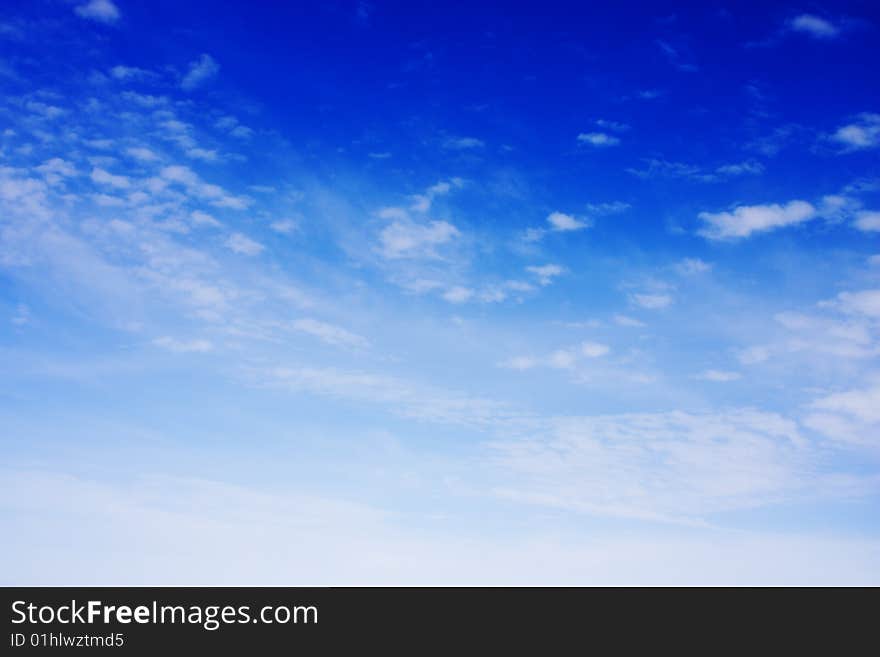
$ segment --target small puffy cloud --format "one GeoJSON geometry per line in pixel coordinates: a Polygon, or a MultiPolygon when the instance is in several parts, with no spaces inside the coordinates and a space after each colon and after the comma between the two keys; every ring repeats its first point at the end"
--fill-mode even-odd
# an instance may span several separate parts
{"type": "Polygon", "coordinates": [[[880,231],[880,211],[861,211],[856,214],[856,218],[854,225],[860,230],[866,232],[875,232],[880,231]]]}
{"type": "Polygon", "coordinates": [[[60,182],[63,178],[75,176],[77,173],[76,169],[72,164],[61,158],[55,157],[34,168],[42,174],[50,185],[54,185],[60,182]]]}
{"type": "Polygon", "coordinates": [[[421,194],[413,195],[411,209],[415,211],[424,213],[429,211],[433,202],[438,196],[446,195],[454,189],[461,188],[464,184],[464,179],[457,177],[446,180],[442,180],[429,187],[421,194]]]}
{"type": "Polygon", "coordinates": [[[109,24],[115,23],[119,20],[121,15],[119,10],[112,0],[89,0],[89,1],[79,5],[74,9],[75,13],[83,18],[109,24]]]}
{"type": "Polygon", "coordinates": [[[270,228],[277,233],[286,234],[290,234],[298,230],[299,227],[297,222],[289,219],[275,220],[270,224],[270,228]]]}
{"type": "Polygon", "coordinates": [[[153,340],[153,344],[164,349],[177,353],[203,353],[211,351],[214,348],[211,342],[203,339],[185,340],[181,340],[166,336],[153,340]]]}
{"type": "Polygon", "coordinates": [[[795,200],[783,205],[776,204],[745,206],[741,206],[730,212],[711,213],[702,211],[698,217],[708,225],[699,232],[702,236],[712,239],[726,239],[745,238],[754,233],[770,231],[787,226],[801,223],[819,217],[815,207],[806,201],[795,200]]]}
{"type": "Polygon", "coordinates": [[[18,304],[15,312],[10,320],[13,325],[18,326],[24,326],[31,322],[31,316],[29,308],[23,304],[18,304]]]}
{"type": "Polygon", "coordinates": [[[672,302],[672,298],[669,294],[655,293],[636,293],[629,296],[631,301],[635,304],[643,308],[650,309],[662,309],[668,307],[672,302]]]}
{"type": "Polygon", "coordinates": [[[144,147],[131,147],[126,150],[126,152],[129,156],[141,162],[151,162],[159,160],[159,156],[154,152],[148,148],[144,147]]]}
{"type": "Polygon", "coordinates": [[[390,258],[398,258],[428,256],[435,256],[434,247],[448,243],[460,235],[458,229],[450,223],[443,221],[432,221],[427,224],[420,224],[407,220],[397,220],[382,230],[379,237],[383,256],[390,258]]]}
{"type": "Polygon", "coordinates": [[[27,109],[47,119],[55,119],[66,114],[66,110],[56,106],[37,101],[29,101],[24,105],[27,109]]]}
{"type": "Polygon", "coordinates": [[[610,349],[608,346],[600,343],[592,342],[583,342],[580,347],[580,351],[582,355],[588,358],[595,358],[600,357],[609,353],[610,349]]]}
{"type": "Polygon", "coordinates": [[[751,160],[719,165],[714,168],[706,168],[698,165],[655,158],[650,158],[644,161],[646,166],[640,169],[633,167],[625,169],[628,173],[644,179],[657,178],[678,178],[705,183],[714,183],[723,181],[730,178],[747,175],[757,175],[763,173],[764,169],[763,165],[758,162],[751,160]]]}
{"type": "Polygon", "coordinates": [[[240,233],[234,233],[229,237],[225,243],[226,247],[238,254],[250,256],[255,256],[262,252],[265,248],[263,245],[240,233]]]}
{"type": "Polygon", "coordinates": [[[190,195],[207,200],[213,205],[217,207],[241,210],[246,208],[252,200],[248,198],[233,196],[229,194],[220,186],[204,182],[199,175],[186,166],[178,165],[172,165],[161,168],[158,178],[151,179],[147,184],[153,188],[160,189],[168,183],[175,183],[184,187],[190,195]]]}
{"type": "Polygon", "coordinates": [[[744,365],[752,365],[764,362],[770,358],[771,352],[769,347],[760,345],[756,345],[741,350],[737,355],[739,362],[744,365]]]}
{"type": "Polygon", "coordinates": [[[535,275],[538,279],[539,284],[543,286],[549,285],[555,277],[557,277],[565,271],[561,266],[554,264],[545,264],[547,265],[535,266],[530,266],[526,267],[526,271],[535,275]]]}
{"type": "Polygon", "coordinates": [[[857,116],[856,121],[838,128],[828,139],[843,146],[845,151],[850,151],[871,149],[880,146],[880,114],[874,113],[863,113],[857,116]]]}
{"type": "Polygon", "coordinates": [[[231,136],[241,139],[246,139],[251,137],[254,133],[253,129],[239,123],[238,119],[232,116],[224,116],[217,120],[214,125],[219,129],[226,131],[231,136]]]}
{"type": "Polygon", "coordinates": [[[629,130],[630,126],[624,123],[608,120],[600,119],[595,122],[597,126],[604,129],[619,132],[623,132],[629,130]]]}
{"type": "Polygon", "coordinates": [[[609,215],[624,212],[631,207],[629,203],[618,201],[611,201],[613,202],[593,203],[586,204],[585,208],[587,212],[593,215],[609,215]]]}
{"type": "Polygon", "coordinates": [[[614,316],[614,321],[617,325],[627,327],[644,327],[645,323],[641,321],[631,317],[619,314],[614,316]]]}
{"type": "Polygon", "coordinates": [[[804,421],[805,425],[833,440],[858,446],[880,447],[880,385],[875,384],[867,388],[849,390],[832,394],[814,401],[812,406],[815,411],[806,417],[804,421]]]}
{"type": "Polygon", "coordinates": [[[538,366],[541,364],[539,360],[528,356],[517,356],[500,363],[500,366],[508,369],[512,369],[520,371],[525,371],[538,366]]]}
{"type": "Polygon", "coordinates": [[[364,348],[369,346],[369,342],[363,337],[340,327],[313,319],[309,318],[292,321],[291,327],[296,330],[316,337],[329,345],[359,348],[364,348]]]}
{"type": "Polygon", "coordinates": [[[185,90],[191,90],[196,88],[217,75],[219,71],[219,65],[209,54],[202,54],[198,59],[190,63],[188,71],[181,81],[181,87],[185,90]]]}
{"type": "Polygon", "coordinates": [[[577,353],[571,350],[560,349],[555,351],[549,355],[545,361],[548,366],[558,369],[569,369],[573,367],[577,360],[577,353]]]}
{"type": "Polygon", "coordinates": [[[219,221],[211,215],[200,210],[196,210],[190,213],[190,219],[194,224],[202,226],[217,227],[221,225],[219,221]]]}
{"type": "Polygon", "coordinates": [[[742,377],[739,373],[731,371],[726,371],[710,369],[703,372],[695,377],[699,379],[712,382],[729,382],[738,380],[742,377]]]}
{"type": "Polygon", "coordinates": [[[485,143],[479,139],[471,137],[449,137],[443,143],[443,147],[450,150],[469,150],[481,148],[485,146],[485,143]]]}
{"type": "Polygon", "coordinates": [[[711,271],[712,265],[698,258],[686,258],[675,264],[675,269],[681,276],[691,276],[711,271]]]}
{"type": "Polygon", "coordinates": [[[105,185],[121,189],[125,189],[131,186],[129,178],[125,176],[112,174],[101,168],[94,168],[92,171],[90,176],[92,181],[98,184],[105,185]]]}
{"type": "Polygon", "coordinates": [[[513,370],[524,371],[539,367],[547,367],[555,369],[568,370],[573,369],[581,359],[586,358],[590,359],[602,357],[610,352],[610,348],[606,345],[594,342],[584,342],[579,345],[562,349],[558,349],[542,357],[526,356],[518,356],[499,363],[500,367],[513,370]]]}
{"type": "Polygon", "coordinates": [[[117,65],[110,69],[110,76],[117,80],[123,81],[141,78],[149,77],[153,75],[151,72],[137,67],[132,67],[121,65],[117,65]]]}
{"type": "Polygon", "coordinates": [[[192,159],[196,159],[211,162],[218,160],[218,155],[216,150],[212,150],[196,147],[190,148],[185,151],[186,155],[192,159]]]}
{"type": "Polygon", "coordinates": [[[835,307],[845,313],[855,315],[861,315],[872,318],[880,318],[880,289],[868,289],[855,292],[843,292],[837,295],[835,301],[825,302],[822,305],[835,307]]]}
{"type": "Polygon", "coordinates": [[[588,227],[590,223],[576,218],[570,215],[559,212],[553,212],[547,217],[547,221],[551,226],[554,231],[559,231],[563,232],[580,230],[588,227]]]}
{"type": "Polygon", "coordinates": [[[473,297],[474,293],[471,289],[460,286],[454,286],[445,292],[442,296],[447,302],[454,303],[465,303],[473,297]]]}
{"type": "Polygon", "coordinates": [[[790,30],[804,34],[817,39],[832,39],[840,35],[840,28],[824,18],[811,14],[802,14],[793,18],[787,23],[790,30]]]}
{"type": "Polygon", "coordinates": [[[750,160],[737,163],[723,165],[716,167],[716,173],[726,177],[734,177],[744,175],[758,175],[764,172],[764,166],[759,162],[750,160]]]}
{"type": "Polygon", "coordinates": [[[580,133],[577,137],[578,143],[598,147],[606,147],[618,145],[621,140],[617,137],[604,132],[591,132],[589,133],[580,133]]]}

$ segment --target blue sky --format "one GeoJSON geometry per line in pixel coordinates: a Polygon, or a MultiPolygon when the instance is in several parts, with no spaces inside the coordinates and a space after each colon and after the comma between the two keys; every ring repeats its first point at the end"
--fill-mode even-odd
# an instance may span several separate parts
{"type": "Polygon", "coordinates": [[[12,538],[1,546],[4,583],[511,583],[880,583],[880,92],[871,63],[880,60],[880,15],[871,3],[614,3],[606,8],[551,2],[536,7],[478,3],[237,3],[11,0],[0,9],[0,483],[0,520],[12,538]]]}

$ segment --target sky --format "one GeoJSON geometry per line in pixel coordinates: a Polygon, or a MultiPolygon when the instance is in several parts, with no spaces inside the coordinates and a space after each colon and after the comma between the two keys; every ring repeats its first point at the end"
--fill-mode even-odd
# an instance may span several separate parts
{"type": "Polygon", "coordinates": [[[449,3],[360,1],[275,3],[95,0],[6,0],[0,8],[0,519],[0,584],[880,584],[880,91],[873,62],[880,61],[880,9],[872,2],[449,3]]]}

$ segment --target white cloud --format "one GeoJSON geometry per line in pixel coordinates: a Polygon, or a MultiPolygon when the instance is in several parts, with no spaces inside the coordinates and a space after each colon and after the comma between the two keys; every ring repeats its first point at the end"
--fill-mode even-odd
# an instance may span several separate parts
{"type": "Polygon", "coordinates": [[[745,175],[758,175],[764,171],[763,165],[758,162],[750,160],[736,163],[723,164],[713,168],[705,168],[697,165],[654,158],[645,160],[647,166],[640,169],[633,167],[626,169],[627,172],[640,178],[648,179],[653,178],[680,178],[705,183],[714,183],[723,181],[730,178],[745,175]]]}
{"type": "Polygon", "coordinates": [[[115,79],[123,81],[128,80],[149,77],[153,75],[151,72],[140,68],[121,65],[117,65],[110,69],[110,75],[115,79]]]}
{"type": "Polygon", "coordinates": [[[840,28],[827,20],[812,14],[801,14],[790,20],[788,24],[789,28],[793,31],[799,32],[818,39],[831,39],[837,37],[841,32],[840,28]]]}
{"type": "Polygon", "coordinates": [[[298,230],[299,227],[297,222],[289,219],[285,219],[283,220],[277,220],[270,223],[270,228],[274,231],[285,235],[290,234],[298,230]]]}
{"type": "Polygon", "coordinates": [[[464,184],[464,179],[457,177],[446,180],[442,180],[427,188],[424,193],[413,196],[412,210],[424,213],[429,211],[435,198],[447,194],[455,188],[461,188],[464,184]]]}
{"type": "Polygon", "coordinates": [[[698,217],[708,225],[699,234],[711,239],[745,238],[754,233],[769,231],[787,226],[794,225],[816,218],[818,214],[815,208],[810,203],[800,200],[793,200],[784,205],[774,204],[737,207],[733,212],[723,212],[717,213],[701,212],[698,217]]]}
{"type": "Polygon", "coordinates": [[[500,466],[510,474],[507,485],[496,488],[500,496],[522,502],[592,514],[684,521],[723,511],[761,506],[768,501],[814,494],[822,479],[813,474],[813,457],[794,422],[775,414],[744,410],[724,413],[700,414],[681,412],[628,414],[593,417],[552,418],[521,438],[506,438],[490,443],[500,466]]]}
{"type": "Polygon", "coordinates": [[[334,325],[309,318],[292,321],[291,325],[294,329],[308,334],[318,338],[329,345],[359,348],[364,348],[370,345],[366,338],[334,325]]]}
{"type": "Polygon", "coordinates": [[[142,147],[131,147],[126,150],[127,154],[133,158],[142,162],[151,162],[159,160],[159,156],[153,151],[148,148],[142,147]]]}
{"type": "Polygon", "coordinates": [[[826,302],[822,305],[834,306],[843,312],[848,314],[861,315],[872,318],[880,318],[880,289],[869,289],[856,292],[842,292],[837,296],[835,301],[830,302],[826,302]]]}
{"type": "Polygon", "coordinates": [[[18,326],[24,326],[30,323],[31,319],[31,314],[29,308],[24,304],[18,304],[15,312],[10,320],[13,325],[18,326]]]}
{"type": "Polygon", "coordinates": [[[880,114],[874,113],[863,113],[857,116],[857,121],[840,127],[829,138],[843,146],[845,151],[852,151],[870,149],[880,146],[880,114]]]}
{"type": "Polygon", "coordinates": [[[214,227],[218,227],[221,225],[219,221],[211,215],[200,210],[195,210],[190,213],[190,218],[193,223],[198,225],[214,227]]]}
{"type": "Polygon", "coordinates": [[[120,17],[120,12],[112,0],[89,0],[89,1],[76,7],[74,11],[81,17],[92,20],[109,24],[117,22],[120,17]]]}
{"type": "Polygon", "coordinates": [[[699,379],[712,382],[729,382],[741,379],[741,374],[737,372],[711,369],[703,372],[695,377],[699,379]]]}
{"type": "Polygon", "coordinates": [[[545,264],[547,265],[535,266],[527,266],[525,270],[531,273],[538,277],[539,284],[543,286],[549,285],[554,278],[562,274],[564,270],[561,266],[554,264],[545,264]]]}
{"type": "Polygon", "coordinates": [[[94,168],[90,176],[92,181],[98,184],[105,185],[121,189],[125,189],[129,188],[131,184],[129,178],[125,176],[112,174],[101,168],[94,168]]]}
{"type": "Polygon", "coordinates": [[[77,174],[76,168],[69,162],[61,158],[55,157],[34,168],[42,174],[50,185],[56,185],[65,178],[71,177],[77,174]]]}
{"type": "Polygon", "coordinates": [[[224,116],[217,120],[214,125],[219,129],[226,131],[231,136],[241,139],[247,139],[254,135],[254,130],[247,126],[240,124],[237,118],[232,116],[224,116]]]}
{"type": "Polygon", "coordinates": [[[257,255],[263,251],[265,247],[263,245],[240,233],[233,233],[227,240],[225,244],[229,249],[238,254],[253,256],[257,255]]]}
{"type": "Polygon", "coordinates": [[[620,314],[614,316],[615,323],[621,326],[630,327],[644,327],[645,323],[637,319],[622,315],[618,315],[620,314]]]}
{"type": "Polygon", "coordinates": [[[29,101],[24,105],[27,109],[47,119],[54,119],[64,115],[68,112],[60,107],[37,101],[29,101]]]}
{"type": "Polygon", "coordinates": [[[517,356],[499,363],[500,367],[522,371],[540,367],[549,367],[555,369],[569,370],[574,368],[582,358],[594,359],[607,355],[611,348],[604,344],[590,341],[586,341],[578,345],[562,349],[558,349],[543,357],[525,356],[517,356]]]}
{"type": "Polygon", "coordinates": [[[553,230],[563,232],[580,230],[588,227],[590,223],[576,218],[570,215],[559,212],[552,212],[547,218],[547,222],[551,225],[553,230]]]}
{"type": "Polygon", "coordinates": [[[867,388],[850,390],[829,395],[814,401],[811,407],[816,410],[805,418],[804,424],[833,440],[854,445],[875,448],[880,447],[880,385],[874,384],[867,388]]]}
{"type": "Polygon", "coordinates": [[[443,143],[444,148],[452,150],[470,150],[484,147],[485,143],[479,139],[471,137],[452,137],[445,140],[443,143]]]}
{"type": "Polygon", "coordinates": [[[764,362],[770,358],[771,352],[769,347],[761,345],[755,345],[741,350],[737,355],[738,361],[744,365],[752,365],[764,362]]]}
{"type": "Polygon", "coordinates": [[[381,251],[385,257],[393,259],[411,257],[436,257],[434,247],[448,243],[460,235],[458,229],[450,223],[443,221],[432,221],[427,224],[420,224],[408,221],[395,221],[383,229],[380,234],[381,251]]]}
{"type": "MultiPolygon", "coordinates": [[[[803,351],[813,356],[823,354],[829,355],[835,358],[860,359],[872,357],[878,353],[878,349],[872,345],[872,336],[867,324],[864,320],[848,318],[844,321],[824,316],[790,312],[782,312],[775,315],[773,319],[791,334],[782,346],[788,351],[793,352],[803,351]]],[[[836,302],[824,302],[819,306],[832,307],[836,302]]]]}
{"type": "Polygon", "coordinates": [[[854,225],[860,230],[866,232],[875,232],[880,231],[880,211],[861,211],[856,214],[856,218],[854,225]]]}
{"type": "Polygon", "coordinates": [[[167,350],[179,353],[187,353],[191,352],[198,353],[204,353],[212,350],[213,346],[211,342],[203,339],[185,340],[180,340],[167,336],[154,339],[153,344],[167,350]]]}
{"type": "Polygon", "coordinates": [[[558,369],[569,369],[573,367],[577,360],[577,353],[571,350],[560,349],[553,352],[547,357],[545,361],[548,366],[558,369]]]}
{"type": "Polygon", "coordinates": [[[198,198],[207,200],[213,205],[217,207],[235,209],[245,209],[249,204],[251,199],[229,195],[221,186],[204,182],[196,173],[186,166],[176,165],[162,167],[159,173],[160,177],[147,182],[157,188],[161,188],[169,182],[180,184],[191,194],[198,198]]]}
{"type": "Polygon", "coordinates": [[[598,127],[605,129],[613,131],[622,132],[629,130],[630,126],[624,123],[608,120],[603,119],[599,119],[595,122],[598,127]]]}
{"type": "Polygon", "coordinates": [[[220,67],[214,59],[208,54],[202,54],[198,59],[190,63],[188,72],[183,78],[181,82],[181,87],[186,90],[191,90],[196,88],[217,75],[220,67]]]}
{"type": "Polygon", "coordinates": [[[764,167],[760,162],[750,161],[735,163],[718,166],[715,173],[728,177],[734,177],[742,175],[757,175],[763,173],[764,167]]]}
{"type": "Polygon", "coordinates": [[[712,269],[712,265],[698,258],[686,258],[675,264],[675,269],[680,275],[687,276],[691,276],[707,272],[712,269]]]}
{"type": "Polygon", "coordinates": [[[538,366],[541,364],[539,360],[528,356],[517,356],[501,363],[500,366],[508,369],[512,369],[520,371],[525,371],[538,366]]]}
{"type": "Polygon", "coordinates": [[[594,342],[583,342],[580,346],[580,350],[582,355],[589,358],[595,358],[606,355],[610,352],[610,348],[606,345],[594,342]]]}
{"type": "Polygon", "coordinates": [[[621,213],[631,208],[630,204],[622,201],[612,201],[614,202],[592,203],[586,204],[585,209],[589,214],[598,215],[608,215],[621,213]]]}
{"type": "Polygon", "coordinates": [[[460,286],[454,286],[448,290],[442,295],[445,300],[451,303],[462,303],[466,302],[472,298],[474,294],[473,290],[460,286]]]}
{"type": "Polygon", "coordinates": [[[216,150],[204,149],[205,148],[193,147],[185,150],[186,155],[192,159],[196,159],[211,162],[218,160],[218,155],[216,150]]]}
{"type": "Polygon", "coordinates": [[[636,293],[629,296],[632,302],[641,307],[648,309],[660,309],[668,307],[673,301],[672,297],[668,294],[656,293],[636,293]]]}
{"type": "Polygon", "coordinates": [[[599,147],[605,147],[618,145],[621,141],[618,137],[602,132],[592,132],[588,133],[580,133],[577,137],[578,143],[599,147]]]}

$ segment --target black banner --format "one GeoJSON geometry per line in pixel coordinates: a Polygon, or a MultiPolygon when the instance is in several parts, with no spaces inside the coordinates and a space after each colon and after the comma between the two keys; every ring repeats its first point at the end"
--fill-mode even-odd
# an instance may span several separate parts
{"type": "Polygon", "coordinates": [[[876,591],[790,589],[723,589],[369,588],[2,588],[5,632],[3,654],[29,654],[70,650],[122,654],[178,654],[186,651],[231,650],[253,655],[255,650],[317,650],[319,655],[340,648],[468,651],[475,648],[517,647],[543,654],[549,649],[588,651],[601,647],[655,651],[660,646],[709,650],[734,647],[751,652],[773,646],[784,650],[800,643],[838,653],[869,639],[876,620],[876,591]]]}

